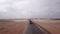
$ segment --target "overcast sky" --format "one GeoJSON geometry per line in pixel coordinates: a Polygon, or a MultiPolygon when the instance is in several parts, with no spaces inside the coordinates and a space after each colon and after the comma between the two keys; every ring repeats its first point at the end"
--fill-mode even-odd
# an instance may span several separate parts
{"type": "Polygon", "coordinates": [[[60,18],[60,0],[0,0],[0,19],[1,19],[10,18],[8,19],[15,18],[60,18]]]}

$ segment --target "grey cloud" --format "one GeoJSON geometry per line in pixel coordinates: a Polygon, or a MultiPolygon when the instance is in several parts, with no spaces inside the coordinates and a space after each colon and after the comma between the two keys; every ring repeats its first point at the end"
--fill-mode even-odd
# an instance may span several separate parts
{"type": "Polygon", "coordinates": [[[60,0],[6,0],[6,2],[0,3],[0,15],[1,17],[0,18],[11,18],[9,19],[14,18],[60,18],[60,0]]]}

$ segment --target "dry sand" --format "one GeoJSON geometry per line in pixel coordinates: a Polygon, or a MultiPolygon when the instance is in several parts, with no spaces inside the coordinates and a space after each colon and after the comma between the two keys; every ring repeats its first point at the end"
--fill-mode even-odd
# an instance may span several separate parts
{"type": "Polygon", "coordinates": [[[33,22],[39,25],[48,31],[52,34],[60,34],[60,20],[44,20],[36,19],[38,20],[33,20],[33,22]]]}
{"type": "MultiPolygon", "coordinates": [[[[29,21],[27,20],[0,20],[0,34],[23,34],[24,30],[29,23],[29,21]]],[[[31,20],[34,21],[32,22],[39,25],[52,34],[60,34],[60,20],[47,20],[43,19],[45,20],[35,19],[31,20]]],[[[33,25],[29,25],[32,27],[27,29],[28,31],[29,29],[32,30],[31,28],[32,28],[35,29],[33,27],[35,26],[33,25]]],[[[29,30],[29,32],[30,32],[30,31],[29,30]]],[[[27,33],[28,33],[28,32],[27,31],[27,33]]],[[[41,34],[41,33],[40,32],[40,34],[41,34]]],[[[33,30],[33,31],[34,31],[34,30],[33,30]]]]}
{"type": "Polygon", "coordinates": [[[0,34],[22,34],[24,30],[24,29],[27,25],[28,24],[28,20],[0,20],[0,34]]]}

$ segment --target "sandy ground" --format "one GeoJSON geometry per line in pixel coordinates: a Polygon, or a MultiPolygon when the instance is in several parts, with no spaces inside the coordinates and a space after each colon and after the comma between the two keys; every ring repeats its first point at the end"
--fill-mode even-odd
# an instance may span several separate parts
{"type": "Polygon", "coordinates": [[[42,20],[38,19],[36,20],[32,20],[33,22],[39,25],[48,31],[52,34],[60,34],[60,20],[42,20]]]}
{"type": "Polygon", "coordinates": [[[23,34],[24,28],[27,26],[28,22],[27,20],[0,20],[0,34],[23,34]]]}
{"type": "MultiPolygon", "coordinates": [[[[44,31],[40,28],[39,30],[39,26],[33,24],[29,24],[29,21],[27,20],[0,20],[0,34],[44,34],[44,31]]],[[[60,34],[60,20],[43,20],[37,19],[33,19],[32,22],[39,25],[47,31],[51,33],[52,34],[60,34]]]]}

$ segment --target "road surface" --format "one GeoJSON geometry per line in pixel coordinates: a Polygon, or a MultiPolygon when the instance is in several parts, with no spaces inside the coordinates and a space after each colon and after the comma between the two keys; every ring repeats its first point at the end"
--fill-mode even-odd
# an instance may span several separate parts
{"type": "Polygon", "coordinates": [[[50,33],[46,33],[41,27],[36,25],[34,23],[33,24],[31,20],[30,22],[26,28],[26,31],[25,29],[24,34],[48,34],[50,33]],[[40,27],[40,28],[39,29],[39,27],[40,27]]]}

